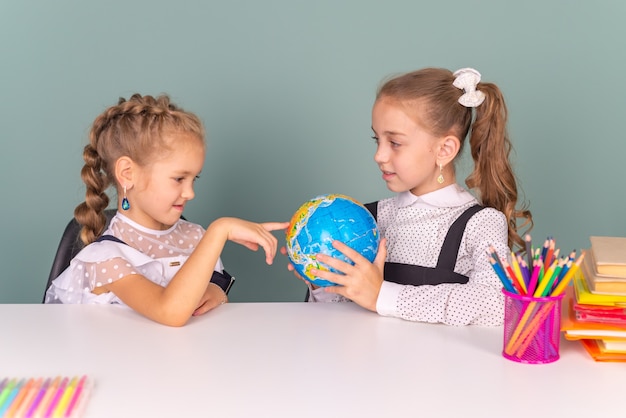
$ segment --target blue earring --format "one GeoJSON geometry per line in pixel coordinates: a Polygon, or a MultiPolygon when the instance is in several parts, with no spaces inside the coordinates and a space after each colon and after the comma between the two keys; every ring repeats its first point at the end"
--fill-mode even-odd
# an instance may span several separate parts
{"type": "Polygon", "coordinates": [[[125,211],[130,209],[130,205],[126,195],[126,192],[127,190],[125,185],[123,188],[123,196],[122,203],[121,205],[123,210],[125,210],[125,211]]]}

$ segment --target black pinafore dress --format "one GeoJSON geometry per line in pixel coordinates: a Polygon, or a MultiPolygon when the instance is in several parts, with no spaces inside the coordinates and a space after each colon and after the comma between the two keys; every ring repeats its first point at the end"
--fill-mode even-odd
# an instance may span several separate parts
{"type": "MultiPolygon", "coordinates": [[[[400,263],[386,262],[384,268],[384,280],[404,285],[411,285],[415,286],[426,285],[436,285],[446,283],[456,283],[463,284],[467,283],[469,279],[467,276],[454,272],[462,237],[467,223],[473,215],[485,207],[479,205],[475,205],[465,210],[455,221],[451,226],[445,238],[435,267],[427,267],[400,263]]],[[[378,201],[365,204],[376,220],[377,218],[377,207],[378,201]]]]}

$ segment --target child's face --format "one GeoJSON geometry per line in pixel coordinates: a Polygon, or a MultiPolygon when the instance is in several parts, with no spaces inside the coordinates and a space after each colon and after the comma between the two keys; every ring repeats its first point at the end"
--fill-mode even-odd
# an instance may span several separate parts
{"type": "Polygon", "coordinates": [[[409,191],[418,196],[436,190],[438,185],[436,179],[439,174],[439,168],[436,161],[436,148],[437,138],[429,133],[408,115],[400,102],[386,98],[383,98],[375,102],[372,113],[372,128],[377,139],[377,148],[374,159],[382,172],[382,177],[390,191],[397,192],[409,191]]]}
{"type": "Polygon", "coordinates": [[[138,172],[138,180],[129,192],[128,196],[131,206],[130,210],[125,214],[138,223],[150,229],[162,230],[170,228],[182,215],[186,203],[195,197],[194,188],[194,182],[201,172],[205,157],[205,148],[201,140],[189,134],[172,134],[187,136],[187,138],[176,137],[172,151],[168,152],[161,158],[145,167],[141,167],[138,172]]]}

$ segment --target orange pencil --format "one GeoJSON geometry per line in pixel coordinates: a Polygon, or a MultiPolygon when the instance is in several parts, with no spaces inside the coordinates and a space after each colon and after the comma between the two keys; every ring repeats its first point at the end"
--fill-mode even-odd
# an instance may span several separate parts
{"type": "Polygon", "coordinates": [[[37,408],[35,411],[31,411],[33,417],[43,417],[61,381],[61,377],[58,376],[47,386],[46,391],[43,397],[39,403],[37,408]]]}
{"type": "Polygon", "coordinates": [[[27,397],[31,398],[34,391],[35,385],[37,382],[33,379],[29,379],[23,387],[20,390],[14,399],[10,407],[6,411],[4,416],[9,417],[18,416],[17,413],[18,410],[22,409],[27,397]]]}

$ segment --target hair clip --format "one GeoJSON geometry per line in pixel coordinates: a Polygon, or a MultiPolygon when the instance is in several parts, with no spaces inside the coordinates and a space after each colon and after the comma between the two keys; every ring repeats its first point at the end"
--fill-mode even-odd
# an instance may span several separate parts
{"type": "Polygon", "coordinates": [[[481,79],[481,74],[476,70],[472,68],[463,68],[454,72],[452,75],[456,77],[453,83],[454,86],[465,91],[464,93],[458,100],[459,103],[466,107],[476,107],[483,103],[485,97],[484,93],[476,89],[477,85],[481,79]]]}

